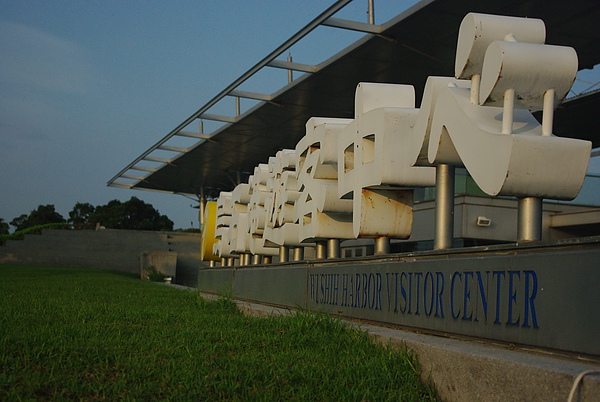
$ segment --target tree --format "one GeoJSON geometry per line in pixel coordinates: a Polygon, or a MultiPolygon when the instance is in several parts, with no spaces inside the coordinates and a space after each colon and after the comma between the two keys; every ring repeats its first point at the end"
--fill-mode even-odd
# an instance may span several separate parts
{"type": "Polygon", "coordinates": [[[173,229],[173,223],[166,215],[162,215],[151,205],[135,197],[131,197],[131,199],[123,203],[118,200],[112,200],[106,205],[96,207],[93,213],[90,214],[87,221],[89,223],[99,223],[107,228],[135,230],[158,230],[169,231],[173,229]]]}
{"type": "Polygon", "coordinates": [[[16,229],[16,231],[22,230],[22,229],[26,228],[28,215],[24,214],[21,215],[11,220],[10,225],[14,226],[16,229]]]}
{"type": "Polygon", "coordinates": [[[41,205],[35,210],[34,210],[28,215],[23,214],[18,217],[13,219],[10,223],[13,226],[15,226],[17,231],[29,228],[35,226],[53,223],[64,223],[65,219],[59,213],[55,211],[55,206],[50,204],[48,205],[41,205]]]}
{"type": "Polygon", "coordinates": [[[62,215],[55,211],[55,205],[40,205],[37,209],[31,212],[27,220],[28,227],[36,226],[41,225],[53,223],[62,223],[66,222],[62,215]]]}
{"type": "Polygon", "coordinates": [[[73,208],[73,210],[69,212],[69,221],[74,224],[78,224],[89,223],[89,217],[95,212],[95,207],[89,203],[85,203],[77,202],[73,208]]]}
{"type": "Polygon", "coordinates": [[[5,222],[3,218],[0,218],[0,235],[5,234],[9,234],[9,224],[5,222]]]}

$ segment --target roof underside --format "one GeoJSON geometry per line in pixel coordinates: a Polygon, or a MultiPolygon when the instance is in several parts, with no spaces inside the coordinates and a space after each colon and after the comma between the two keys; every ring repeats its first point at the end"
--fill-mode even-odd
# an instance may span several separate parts
{"type": "MultiPolygon", "coordinates": [[[[379,82],[414,85],[418,106],[427,76],[453,76],[455,52],[459,25],[465,14],[472,11],[486,13],[540,18],[546,23],[547,43],[574,47],[578,54],[580,69],[591,68],[600,62],[600,40],[596,24],[600,21],[600,3],[595,0],[496,0],[490,3],[477,0],[438,0],[430,2],[423,2],[395,18],[380,35],[368,35],[319,66],[318,73],[304,75],[274,95],[272,101],[260,103],[240,117],[238,121],[224,127],[210,140],[201,143],[134,184],[133,188],[192,194],[216,195],[220,191],[231,190],[239,178],[245,179],[258,163],[264,163],[280,149],[293,148],[305,132],[305,122],[312,116],[349,118],[353,116],[354,91],[358,82],[379,82]]],[[[594,93],[563,103],[556,112],[554,131],[555,135],[592,140],[594,148],[600,146],[599,119],[600,93],[594,93]]]]}

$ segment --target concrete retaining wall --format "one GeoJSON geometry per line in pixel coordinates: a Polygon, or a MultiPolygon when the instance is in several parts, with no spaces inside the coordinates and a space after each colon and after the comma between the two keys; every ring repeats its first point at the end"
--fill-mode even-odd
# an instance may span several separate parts
{"type": "Polygon", "coordinates": [[[177,267],[176,282],[184,285],[195,286],[197,279],[197,272],[201,264],[199,252],[200,234],[191,233],[117,230],[106,229],[94,231],[44,230],[42,235],[27,235],[23,241],[8,241],[5,247],[0,247],[0,264],[67,266],[121,271],[140,274],[140,254],[146,251],[177,252],[177,267]]]}

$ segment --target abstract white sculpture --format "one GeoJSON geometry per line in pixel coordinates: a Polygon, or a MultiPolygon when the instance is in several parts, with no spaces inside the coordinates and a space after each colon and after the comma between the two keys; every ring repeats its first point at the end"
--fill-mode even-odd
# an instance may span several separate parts
{"type": "Polygon", "coordinates": [[[217,212],[215,234],[216,242],[213,246],[213,251],[215,255],[218,255],[222,258],[232,258],[235,256],[231,253],[230,234],[230,228],[232,217],[234,211],[233,202],[231,198],[231,192],[221,192],[217,201],[217,212]]]}
{"type": "Polygon", "coordinates": [[[428,154],[430,164],[446,163],[465,166],[479,187],[488,194],[559,199],[572,199],[577,195],[585,177],[591,146],[587,141],[552,136],[551,118],[555,105],[567,95],[577,72],[577,59],[575,51],[571,48],[543,45],[543,24],[540,20],[468,14],[461,25],[456,62],[457,78],[471,78],[470,88],[463,83],[449,86],[439,95],[432,123],[428,154]],[[543,108],[546,125],[537,122],[528,109],[543,108]],[[506,42],[504,38],[532,40],[536,43],[506,42]],[[485,27],[483,37],[489,45],[484,49],[478,27],[485,27]]]}
{"type": "Polygon", "coordinates": [[[249,232],[248,241],[250,251],[253,255],[270,256],[277,255],[278,251],[275,247],[271,246],[265,241],[264,234],[265,227],[267,223],[267,211],[266,206],[272,205],[272,194],[269,190],[268,185],[272,175],[267,164],[259,164],[255,169],[253,174],[249,179],[250,191],[251,193],[248,205],[249,232]]]}
{"type": "Polygon", "coordinates": [[[406,85],[361,83],[357,86],[355,98],[355,119],[343,129],[338,141],[338,153],[339,197],[350,195],[353,200],[353,233],[355,237],[381,237],[407,238],[411,235],[412,223],[413,188],[434,185],[434,169],[427,167],[413,167],[410,155],[410,143],[411,129],[414,125],[419,111],[414,108],[414,87],[406,85]]]}
{"type": "Polygon", "coordinates": [[[354,238],[352,230],[352,200],[339,199],[337,178],[338,172],[337,146],[339,134],[350,120],[343,119],[310,118],[306,124],[306,135],[299,142],[296,147],[299,189],[301,194],[295,204],[295,219],[300,225],[300,240],[306,242],[321,240],[354,238]]]}
{"type": "Polygon", "coordinates": [[[545,26],[542,20],[469,13],[460,26],[455,65],[455,77],[428,77],[420,109],[415,108],[414,87],[406,85],[360,83],[355,92],[355,119],[311,118],[306,124],[306,134],[293,150],[282,150],[265,165],[258,165],[248,184],[239,184],[232,193],[221,193],[218,204],[215,252],[226,258],[236,253],[273,254],[277,248],[296,247],[306,243],[365,237],[409,238],[412,228],[413,188],[436,185],[436,228],[435,249],[452,247],[454,166],[464,166],[481,189],[487,194],[519,197],[519,240],[537,240],[541,238],[541,198],[568,200],[575,197],[583,184],[591,150],[591,142],[553,136],[552,129],[554,109],[569,91],[577,71],[577,55],[572,48],[545,45],[545,26]],[[535,109],[543,109],[542,124],[538,123],[530,112],[535,109]]]}

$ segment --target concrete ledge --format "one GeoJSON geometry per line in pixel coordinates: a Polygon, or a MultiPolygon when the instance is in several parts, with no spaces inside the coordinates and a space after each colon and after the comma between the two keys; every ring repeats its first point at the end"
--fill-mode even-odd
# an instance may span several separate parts
{"type": "MultiPolygon", "coordinates": [[[[463,401],[467,400],[490,401],[524,400],[531,401],[566,401],[578,374],[589,370],[600,371],[600,363],[577,361],[524,351],[510,350],[498,346],[420,334],[369,325],[361,325],[361,328],[367,330],[374,338],[397,347],[406,347],[411,350],[418,356],[422,380],[432,380],[441,398],[447,401],[463,401]]],[[[600,373],[584,377],[573,400],[586,401],[600,401],[600,373]]]]}
{"type": "MultiPolygon", "coordinates": [[[[582,361],[522,350],[512,350],[498,345],[433,336],[367,324],[348,323],[353,326],[357,326],[366,331],[377,341],[393,347],[409,348],[418,356],[422,380],[433,382],[440,397],[446,401],[506,401],[510,400],[545,401],[566,401],[578,375],[589,370],[600,371],[600,362],[582,361]]],[[[600,373],[586,375],[577,388],[573,401],[600,401],[600,373]]],[[[291,310],[255,303],[236,300],[241,310],[248,314],[262,316],[274,314],[288,314],[291,310]]],[[[218,296],[204,294],[208,298],[214,298],[218,296]]]]}

